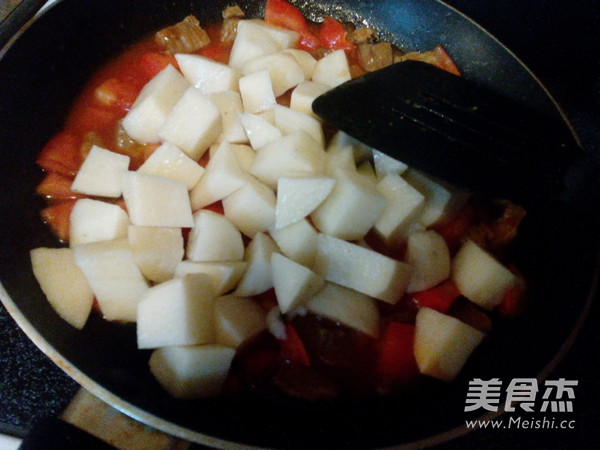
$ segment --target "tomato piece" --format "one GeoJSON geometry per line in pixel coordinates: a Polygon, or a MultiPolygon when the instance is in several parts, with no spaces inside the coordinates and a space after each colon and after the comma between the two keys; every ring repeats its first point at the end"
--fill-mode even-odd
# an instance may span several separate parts
{"type": "Polygon", "coordinates": [[[204,207],[203,209],[209,210],[215,212],[219,214],[224,215],[224,209],[222,201],[219,200],[211,204],[204,207]]]}
{"type": "Polygon", "coordinates": [[[82,198],[86,196],[72,191],[71,190],[71,186],[73,182],[73,178],[54,172],[49,172],[36,188],[36,193],[49,199],[54,200],[58,200],[82,198]]]}
{"type": "Polygon", "coordinates": [[[82,161],[80,150],[81,143],[79,137],[73,133],[65,131],[57,133],[44,147],[37,158],[37,164],[46,171],[51,172],[55,172],[67,176],[74,176],[80,168],[82,161]]]}
{"type": "Polygon", "coordinates": [[[269,312],[274,307],[278,306],[278,304],[274,288],[272,288],[262,293],[254,296],[255,301],[262,307],[265,312],[269,312]]]}
{"type": "Polygon", "coordinates": [[[436,56],[435,60],[433,64],[440,68],[456,75],[460,76],[461,74],[458,68],[446,51],[441,45],[437,45],[433,51],[436,56]]]}
{"type": "Polygon", "coordinates": [[[320,47],[319,39],[315,36],[305,18],[297,8],[285,0],[267,0],[264,19],[266,23],[273,25],[282,27],[300,33],[300,47],[310,50],[320,47]]]}
{"type": "Polygon", "coordinates": [[[150,52],[145,54],[140,58],[139,63],[142,74],[150,80],[170,64],[174,67],[178,69],[177,61],[174,56],[156,52],[150,52]]]}
{"type": "Polygon", "coordinates": [[[455,284],[451,280],[447,280],[430,289],[423,291],[413,293],[412,295],[419,307],[428,307],[442,313],[447,312],[450,307],[461,294],[455,284]]]}
{"type": "Polygon", "coordinates": [[[332,17],[326,16],[319,28],[318,37],[323,47],[336,50],[342,49],[348,51],[349,51],[355,48],[356,45],[346,39],[346,32],[342,23],[332,17]]]}
{"type": "Polygon", "coordinates": [[[217,41],[211,41],[211,43],[199,50],[199,54],[204,57],[226,64],[228,63],[231,49],[231,45],[225,44],[220,41],[216,40],[217,41]]]}
{"type": "Polygon", "coordinates": [[[418,380],[420,373],[414,355],[415,325],[397,322],[390,322],[385,328],[379,342],[379,356],[377,364],[377,370],[379,381],[385,388],[392,389],[408,386],[418,380]]]}
{"type": "Polygon", "coordinates": [[[522,275],[514,265],[511,265],[507,268],[517,276],[517,283],[510,289],[505,294],[501,302],[496,309],[500,316],[510,318],[514,318],[520,315],[524,311],[526,304],[527,285],[522,275]]]}
{"type": "Polygon", "coordinates": [[[66,200],[44,208],[41,212],[42,219],[50,226],[53,232],[62,243],[66,243],[69,239],[70,215],[77,200],[74,199],[70,200],[66,200]]]}
{"type": "Polygon", "coordinates": [[[140,88],[137,83],[125,81],[117,78],[109,78],[100,84],[94,91],[94,97],[97,102],[104,106],[114,108],[122,112],[129,110],[139,93],[140,88]]]}
{"type": "Polygon", "coordinates": [[[81,133],[87,133],[91,131],[99,131],[113,126],[117,120],[124,116],[125,111],[118,111],[97,106],[88,105],[77,110],[75,114],[71,115],[68,127],[81,133]]]}
{"type": "Polygon", "coordinates": [[[306,350],[305,346],[293,325],[286,323],[286,339],[280,341],[281,353],[283,359],[289,362],[294,362],[299,363],[305,366],[310,366],[310,359],[306,350]]]}
{"type": "Polygon", "coordinates": [[[473,221],[475,216],[475,211],[472,205],[467,204],[451,219],[447,222],[439,226],[435,227],[435,230],[445,239],[446,243],[451,251],[455,251],[460,243],[460,241],[467,232],[473,221]]]}

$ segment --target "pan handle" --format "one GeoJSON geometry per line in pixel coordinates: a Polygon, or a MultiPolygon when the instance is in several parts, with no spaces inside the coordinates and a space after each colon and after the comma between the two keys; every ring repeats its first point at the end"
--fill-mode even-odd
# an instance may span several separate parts
{"type": "Polygon", "coordinates": [[[3,0],[3,4],[0,10],[1,15],[0,30],[0,49],[2,49],[10,40],[40,9],[48,0],[21,0],[14,6],[9,5],[7,1],[3,0]]]}

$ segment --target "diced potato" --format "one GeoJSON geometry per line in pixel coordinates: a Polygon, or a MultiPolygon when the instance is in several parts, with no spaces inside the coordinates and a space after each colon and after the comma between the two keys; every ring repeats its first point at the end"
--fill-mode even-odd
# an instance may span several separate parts
{"type": "MultiPolygon", "coordinates": [[[[240,169],[245,172],[249,172],[254,162],[256,154],[252,147],[248,145],[244,144],[230,144],[233,151],[236,156],[240,169]]],[[[215,153],[221,148],[221,144],[215,144],[209,150],[210,158],[215,153]]]]}
{"type": "Polygon", "coordinates": [[[407,182],[425,196],[425,206],[418,221],[425,227],[430,227],[445,222],[457,212],[466,202],[469,196],[467,192],[460,190],[413,169],[410,169],[403,175],[407,182]]]}
{"type": "Polygon", "coordinates": [[[148,285],[140,270],[133,260],[133,255],[126,238],[108,241],[102,241],[78,245],[73,248],[75,262],[84,274],[98,302],[101,311],[105,319],[131,322],[135,322],[137,317],[137,305],[140,299],[148,289],[148,285]]]}
{"type": "Polygon", "coordinates": [[[414,353],[420,371],[424,374],[446,381],[452,381],[461,370],[469,357],[485,336],[482,332],[462,322],[455,318],[423,306],[419,311],[416,319],[414,353]]]}
{"type": "Polygon", "coordinates": [[[374,251],[334,237],[321,234],[318,237],[318,246],[313,270],[327,280],[355,290],[364,294],[394,305],[404,294],[410,278],[412,269],[410,265],[390,258],[374,251]]]}
{"type": "Polygon", "coordinates": [[[287,313],[301,306],[323,288],[325,280],[308,268],[278,253],[273,253],[271,257],[271,263],[273,282],[279,307],[282,313],[287,313]]]}
{"type": "Polygon", "coordinates": [[[239,20],[237,27],[237,33],[230,54],[229,65],[236,68],[240,68],[248,61],[257,57],[282,50],[282,46],[263,28],[259,25],[247,20],[239,20]]]}
{"type": "Polygon", "coordinates": [[[335,178],[311,176],[309,177],[282,177],[278,179],[277,197],[275,229],[282,228],[299,221],[306,217],[316,209],[327,197],[331,192],[336,182],[335,178]]]}
{"type": "Polygon", "coordinates": [[[358,164],[370,159],[373,155],[374,150],[369,146],[361,142],[342,131],[337,131],[331,140],[327,148],[327,152],[331,152],[334,153],[344,148],[351,147],[353,152],[355,161],[358,164]]]}
{"type": "Polygon", "coordinates": [[[69,243],[71,247],[85,243],[123,238],[127,236],[127,229],[129,222],[129,218],[126,212],[117,205],[98,200],[84,198],[77,200],[70,216],[69,239],[69,243]]]}
{"type": "Polygon", "coordinates": [[[315,99],[330,89],[330,86],[310,81],[304,81],[297,86],[292,92],[290,102],[290,108],[308,115],[315,119],[321,119],[312,111],[312,104],[315,99]]]}
{"type": "Polygon", "coordinates": [[[190,193],[190,197],[191,205],[194,211],[224,198],[242,187],[248,182],[249,178],[248,174],[240,167],[239,161],[232,146],[229,142],[223,141],[212,156],[201,179],[190,193]]]}
{"type": "Polygon", "coordinates": [[[276,100],[271,80],[267,70],[255,72],[240,78],[239,87],[243,105],[245,111],[252,114],[270,110],[276,105],[276,100]]]}
{"type": "Polygon", "coordinates": [[[260,19],[251,19],[245,21],[243,27],[254,29],[259,29],[270,37],[277,45],[279,50],[287,49],[295,46],[299,41],[300,37],[300,33],[282,27],[271,25],[260,19]]]}
{"type": "Polygon", "coordinates": [[[200,346],[166,347],[155,350],[152,354],[149,361],[150,370],[160,384],[174,397],[186,399],[211,397],[219,395],[228,372],[235,352],[232,348],[219,345],[204,345],[200,346]]]}
{"type": "Polygon", "coordinates": [[[175,269],[184,256],[184,243],[181,228],[149,227],[129,226],[128,233],[128,239],[133,255],[134,260],[146,278],[154,282],[160,283],[172,279],[175,273],[175,269]]]}
{"type": "Polygon", "coordinates": [[[313,138],[303,131],[297,131],[270,143],[258,149],[251,173],[264,183],[273,189],[277,188],[278,179],[282,176],[297,175],[313,175],[323,173],[325,161],[325,153],[322,147],[313,138]]]}
{"type": "Polygon", "coordinates": [[[241,97],[239,93],[231,90],[227,91],[217,92],[209,95],[209,100],[213,102],[220,110],[223,130],[221,134],[217,139],[217,142],[227,141],[236,144],[245,144],[249,142],[248,138],[240,120],[239,114],[243,112],[243,106],[241,97]]]}
{"type": "Polygon", "coordinates": [[[140,143],[159,143],[161,140],[158,134],[172,109],[190,85],[181,74],[173,66],[169,65],[144,86],[122,123],[123,127],[129,136],[140,143]]]}
{"type": "Polygon", "coordinates": [[[216,335],[214,317],[215,294],[210,278],[203,274],[189,274],[182,278],[176,278],[154,286],[148,289],[138,303],[137,316],[137,343],[139,349],[149,349],[162,347],[213,343],[216,335]]]}
{"type": "Polygon", "coordinates": [[[238,261],[243,259],[244,255],[244,247],[241,235],[238,229],[223,215],[207,210],[201,210],[194,214],[194,225],[188,239],[186,255],[191,261],[209,262],[238,261]]]}
{"type": "Polygon", "coordinates": [[[450,258],[450,254],[444,238],[433,230],[412,232],[408,237],[407,244],[406,262],[412,265],[413,269],[412,275],[407,288],[407,293],[422,291],[433,287],[445,280],[450,276],[450,271],[451,265],[450,258]]]}
{"type": "Polygon", "coordinates": [[[425,201],[424,196],[410,185],[400,176],[396,174],[387,174],[377,185],[378,190],[388,200],[382,213],[375,223],[374,228],[377,233],[387,245],[396,246],[405,239],[413,224],[417,222],[423,210],[425,201]]]}
{"type": "Polygon", "coordinates": [[[241,261],[213,262],[198,262],[186,260],[180,262],[175,269],[175,277],[183,277],[188,274],[200,273],[209,276],[215,290],[215,295],[219,296],[225,294],[234,289],[244,273],[249,263],[241,261]]]}
{"type": "Polygon", "coordinates": [[[452,279],[462,294],[473,302],[486,309],[491,310],[501,302],[506,292],[516,284],[517,277],[492,256],[472,241],[467,241],[461,248],[455,256],[452,263],[452,279]]]}
{"type": "Polygon", "coordinates": [[[306,303],[307,309],[312,312],[335,321],[373,337],[377,337],[379,330],[379,314],[377,306],[374,300],[367,296],[354,290],[332,283],[326,283],[323,289],[306,303]]]}
{"type": "Polygon", "coordinates": [[[290,48],[283,50],[283,53],[293,56],[297,63],[300,65],[304,72],[306,80],[311,80],[312,76],[317,63],[317,61],[309,52],[299,49],[290,48]]]}
{"type": "Polygon", "coordinates": [[[223,200],[223,206],[225,215],[241,232],[247,236],[252,237],[258,232],[263,232],[273,227],[275,223],[276,198],[274,193],[270,188],[253,178],[249,178],[248,182],[245,186],[231,194],[223,200]]]}
{"type": "Polygon", "coordinates": [[[273,283],[271,265],[271,255],[279,250],[276,244],[270,237],[263,233],[257,233],[252,240],[246,249],[245,260],[248,264],[248,266],[234,293],[235,295],[245,297],[256,295],[264,292],[273,287],[273,283]]]}
{"type": "Polygon", "coordinates": [[[57,314],[75,328],[82,329],[86,322],[91,311],[94,297],[88,282],[83,273],[75,263],[73,251],[68,248],[37,248],[30,251],[33,273],[48,301],[57,314]]]}
{"type": "Polygon", "coordinates": [[[384,153],[377,150],[373,150],[373,159],[375,167],[375,171],[378,179],[383,179],[386,175],[391,174],[400,175],[404,173],[408,168],[406,164],[391,157],[384,153]]]}
{"type": "Polygon", "coordinates": [[[328,86],[335,87],[351,79],[351,77],[348,60],[344,50],[336,50],[317,61],[312,77],[312,81],[328,85],[328,86]]]}
{"type": "MultiPolygon", "coordinates": [[[[338,148],[334,147],[326,152],[327,161],[326,162],[326,173],[334,175],[337,170],[341,169],[353,172],[357,170],[355,161],[353,147],[346,147],[338,148]]],[[[373,183],[370,179],[369,182],[373,183]]]]}
{"type": "Polygon", "coordinates": [[[231,347],[236,348],[246,340],[266,329],[266,314],[262,308],[253,300],[249,298],[230,295],[217,298],[215,302],[215,311],[216,343],[231,347]]]}
{"type": "Polygon", "coordinates": [[[268,71],[275,96],[278,97],[305,80],[304,72],[293,56],[279,52],[257,57],[246,62],[241,69],[243,74],[247,75],[264,70],[268,71]]]}
{"type": "Polygon", "coordinates": [[[132,225],[141,226],[184,227],[191,227],[193,224],[192,211],[186,182],[143,173],[130,171],[122,174],[123,195],[132,225]]]}
{"type": "Polygon", "coordinates": [[[279,105],[274,105],[273,109],[274,113],[275,126],[280,129],[283,135],[287,135],[301,130],[307,132],[322,148],[324,145],[324,133],[320,122],[307,114],[279,105]]]}
{"type": "Polygon", "coordinates": [[[243,127],[252,147],[256,149],[260,148],[282,137],[282,133],[277,127],[270,123],[262,117],[257,115],[243,112],[239,117],[243,127]]]}
{"type": "Polygon", "coordinates": [[[317,249],[318,233],[306,218],[282,228],[270,230],[271,235],[284,255],[294,261],[307,267],[312,267],[317,249]]]}
{"type": "Polygon", "coordinates": [[[138,172],[170,178],[184,182],[187,186],[190,191],[198,182],[204,172],[204,168],[195,161],[190,158],[173,144],[166,142],[156,149],[148,159],[139,167],[138,172]]]}
{"type": "Polygon", "coordinates": [[[335,174],[336,182],[332,191],[322,204],[310,216],[318,230],[326,234],[348,240],[357,240],[363,238],[378,219],[386,206],[386,198],[377,190],[376,186],[363,177],[352,171],[339,169],[335,174]]]}
{"type": "Polygon", "coordinates": [[[235,68],[230,66],[199,55],[191,54],[176,54],[175,57],[179,67],[185,78],[196,88],[201,92],[206,95],[216,92],[238,89],[238,83],[241,73],[235,68]]]}
{"type": "Polygon", "coordinates": [[[358,173],[366,178],[370,181],[374,183],[378,181],[376,176],[375,171],[370,161],[366,160],[359,164],[356,169],[358,173]]]}
{"type": "Polygon", "coordinates": [[[219,136],[222,130],[222,124],[221,113],[217,106],[198,90],[191,86],[173,108],[167,117],[163,126],[159,131],[159,137],[165,141],[171,142],[187,154],[191,159],[198,160],[202,155],[219,136]]]}
{"type": "Polygon", "coordinates": [[[71,191],[90,195],[94,195],[106,197],[118,198],[122,193],[120,178],[120,173],[128,170],[130,158],[128,156],[116,153],[94,145],[86,157],[71,186],[71,191]]]}

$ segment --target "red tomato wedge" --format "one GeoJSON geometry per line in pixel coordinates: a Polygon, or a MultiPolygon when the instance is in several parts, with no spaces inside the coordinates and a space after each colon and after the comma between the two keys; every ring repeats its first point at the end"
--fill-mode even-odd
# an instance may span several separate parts
{"type": "Polygon", "coordinates": [[[212,59],[212,60],[226,64],[228,63],[231,49],[231,44],[225,44],[219,41],[211,41],[211,43],[201,49],[199,52],[201,56],[212,59]]]}
{"type": "Polygon", "coordinates": [[[323,47],[336,50],[342,49],[348,51],[355,48],[356,45],[346,39],[346,33],[342,23],[332,17],[327,16],[319,28],[318,37],[323,47]]]}
{"type": "Polygon", "coordinates": [[[447,280],[428,290],[413,293],[412,295],[419,307],[427,307],[442,313],[447,312],[450,307],[461,294],[455,284],[451,280],[447,280]]]}
{"type": "Polygon", "coordinates": [[[76,193],[70,190],[73,182],[73,178],[54,172],[49,172],[36,188],[36,193],[51,200],[60,200],[82,198],[86,195],[76,193]]]}
{"type": "Polygon", "coordinates": [[[300,11],[295,6],[284,0],[267,0],[264,19],[266,23],[282,27],[300,33],[301,37],[300,42],[300,47],[307,49],[314,49],[320,46],[319,40],[312,31],[307,21],[300,11]]]}
{"type": "Polygon", "coordinates": [[[291,362],[296,362],[306,366],[310,366],[310,359],[306,350],[305,346],[293,325],[286,323],[286,340],[279,341],[281,348],[281,354],[284,360],[291,362]]]}
{"type": "Polygon", "coordinates": [[[390,322],[384,330],[380,340],[379,356],[377,370],[378,376],[381,383],[388,388],[396,388],[409,385],[416,381],[419,377],[419,370],[414,355],[415,325],[397,322],[390,322]]]}
{"type": "Polygon", "coordinates": [[[81,143],[79,137],[71,132],[64,131],[57,134],[44,146],[37,159],[37,164],[46,171],[51,172],[55,172],[62,175],[69,176],[74,176],[80,168],[82,161],[80,150],[81,143]]]}
{"type": "Polygon", "coordinates": [[[62,243],[66,243],[69,239],[70,215],[77,200],[74,199],[70,200],[66,200],[44,208],[41,212],[42,219],[50,226],[53,232],[62,243]]]}
{"type": "Polygon", "coordinates": [[[139,62],[141,73],[144,76],[149,80],[155,76],[170,64],[177,69],[178,67],[177,61],[174,56],[156,52],[150,52],[145,54],[140,58],[139,62]]]}

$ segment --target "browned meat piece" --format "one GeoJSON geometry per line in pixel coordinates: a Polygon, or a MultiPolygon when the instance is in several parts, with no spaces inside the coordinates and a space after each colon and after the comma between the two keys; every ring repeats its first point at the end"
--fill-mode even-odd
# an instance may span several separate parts
{"type": "Polygon", "coordinates": [[[376,39],[376,35],[375,31],[367,27],[361,27],[349,33],[347,33],[347,37],[349,41],[357,45],[365,44],[368,43],[372,43],[376,39]]]}
{"type": "Polygon", "coordinates": [[[232,5],[234,6],[229,6],[224,9],[222,13],[222,17],[225,19],[236,18],[243,18],[245,15],[244,11],[238,6],[236,5],[232,5]]]}
{"type": "Polygon", "coordinates": [[[238,5],[226,7],[222,14],[224,19],[220,34],[220,41],[225,43],[234,41],[237,33],[237,26],[239,22],[245,15],[243,11],[238,5]]]}
{"type": "Polygon", "coordinates": [[[371,72],[388,66],[393,63],[393,52],[392,45],[386,41],[373,44],[362,44],[358,46],[358,59],[361,66],[366,71],[371,72]]]}
{"type": "Polygon", "coordinates": [[[204,47],[210,43],[210,39],[205,30],[201,28],[199,22],[194,16],[190,15],[176,25],[165,28],[156,33],[155,39],[158,44],[165,48],[167,53],[171,54],[182,53],[190,53],[204,47]]]}

